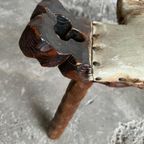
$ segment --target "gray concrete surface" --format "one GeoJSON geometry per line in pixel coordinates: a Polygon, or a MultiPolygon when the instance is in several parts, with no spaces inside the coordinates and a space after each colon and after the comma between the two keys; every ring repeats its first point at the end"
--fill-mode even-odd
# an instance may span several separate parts
{"type": "MultiPolygon", "coordinates": [[[[53,115],[63,95],[69,81],[61,75],[57,68],[42,68],[36,60],[30,59],[23,56],[18,46],[18,40],[29,19],[30,15],[37,3],[37,0],[0,0],[0,144],[106,144],[109,142],[114,130],[118,125],[119,122],[126,122],[143,118],[144,110],[144,95],[143,91],[135,88],[130,88],[116,89],[94,84],[84,100],[82,102],[78,110],[64,133],[60,139],[56,141],[53,141],[48,138],[45,131],[49,121],[53,115]]],[[[87,7],[81,3],[85,1],[80,1],[76,5],[77,10],[86,12],[89,17],[102,20],[115,20],[113,3],[109,1],[99,0],[100,1],[90,0],[87,7]],[[110,14],[106,15],[107,12],[104,10],[108,10],[110,14]],[[101,11],[104,16],[105,17],[101,18],[101,11]],[[90,4],[94,9],[89,8],[90,4]],[[95,15],[95,10],[98,11],[95,15]]],[[[73,11],[74,11],[76,0],[70,1],[63,0],[67,8],[70,8],[69,3],[73,5],[73,11]]]]}
{"type": "Polygon", "coordinates": [[[144,120],[142,119],[140,120],[135,120],[125,123],[120,123],[118,128],[115,130],[111,140],[111,143],[109,144],[144,144],[144,120]]]}

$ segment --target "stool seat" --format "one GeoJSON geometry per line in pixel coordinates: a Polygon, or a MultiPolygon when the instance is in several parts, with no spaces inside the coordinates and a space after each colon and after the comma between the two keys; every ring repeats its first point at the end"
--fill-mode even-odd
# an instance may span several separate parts
{"type": "Polygon", "coordinates": [[[91,78],[90,79],[96,81],[94,82],[103,83],[116,83],[120,85],[122,84],[139,87],[140,88],[144,88],[144,62],[143,64],[144,58],[144,27],[143,29],[144,23],[144,17],[140,17],[140,18],[137,17],[133,22],[126,24],[128,25],[106,24],[97,22],[93,22],[92,25],[92,31],[91,38],[92,44],[90,48],[92,53],[90,58],[92,67],[93,67],[93,73],[91,78]]]}

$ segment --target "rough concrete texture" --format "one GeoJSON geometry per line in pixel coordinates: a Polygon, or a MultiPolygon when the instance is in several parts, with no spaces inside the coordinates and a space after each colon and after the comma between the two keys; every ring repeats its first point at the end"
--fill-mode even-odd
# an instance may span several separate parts
{"type": "Polygon", "coordinates": [[[144,144],[144,120],[138,120],[140,121],[136,120],[138,121],[133,120],[133,121],[126,123],[120,123],[118,128],[115,131],[111,141],[111,144],[144,144]]]}
{"type": "Polygon", "coordinates": [[[91,19],[92,20],[105,21],[109,20],[107,21],[112,21],[116,20],[116,12],[115,14],[116,2],[118,0],[71,0],[69,1],[65,0],[61,0],[64,6],[74,13],[76,15],[83,16],[91,19]]]}
{"type": "MultiPolygon", "coordinates": [[[[144,97],[143,90],[132,88],[115,89],[95,84],[91,89],[84,100],[82,102],[80,106],[66,130],[60,139],[56,141],[53,141],[48,138],[45,131],[49,121],[53,115],[63,95],[69,81],[61,75],[57,68],[42,68],[36,60],[26,58],[21,52],[18,46],[18,41],[21,34],[28,21],[33,10],[37,3],[35,0],[0,0],[1,4],[0,5],[0,144],[106,144],[110,141],[113,131],[117,127],[119,122],[126,122],[142,118],[144,113],[144,97]]],[[[90,0],[88,6],[84,4],[84,11],[93,18],[102,20],[104,19],[96,16],[105,13],[105,9],[108,5],[110,13],[114,13],[114,8],[113,3],[106,0],[90,0]],[[93,8],[91,10],[90,4],[93,8]]],[[[82,10],[83,4],[82,6],[83,1],[79,1],[73,0],[73,8],[76,2],[76,7],[82,10]]],[[[114,20],[111,16],[106,14],[104,18],[108,18],[109,21],[114,20]]],[[[71,1],[63,0],[68,7],[70,7],[68,3],[72,3],[71,1]]]]}

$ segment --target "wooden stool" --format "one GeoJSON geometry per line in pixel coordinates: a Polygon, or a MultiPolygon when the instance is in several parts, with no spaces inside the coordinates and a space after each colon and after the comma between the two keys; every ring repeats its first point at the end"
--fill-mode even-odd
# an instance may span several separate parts
{"type": "Polygon", "coordinates": [[[38,4],[33,13],[30,20],[23,33],[20,39],[19,44],[22,51],[26,56],[37,59],[42,66],[49,67],[58,66],[63,75],[71,79],[71,81],[61,102],[54,117],[51,121],[48,128],[48,136],[53,139],[56,139],[60,137],[79,105],[85,95],[94,82],[113,87],[125,87],[132,86],[140,88],[144,88],[144,64],[142,63],[144,60],[144,0],[118,0],[117,5],[117,12],[118,24],[107,24],[94,21],[92,22],[83,18],[77,18],[64,9],[61,3],[57,0],[44,0],[38,4]]]}

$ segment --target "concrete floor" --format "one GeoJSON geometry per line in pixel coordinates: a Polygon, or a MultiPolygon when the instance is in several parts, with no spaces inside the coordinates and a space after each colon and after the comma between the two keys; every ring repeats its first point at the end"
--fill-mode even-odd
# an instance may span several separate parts
{"type": "MultiPolygon", "coordinates": [[[[119,122],[125,122],[142,118],[144,114],[144,95],[143,90],[132,88],[115,89],[96,84],[92,87],[87,96],[82,102],[78,110],[64,133],[60,139],[56,141],[53,141],[48,138],[45,131],[49,121],[53,115],[63,95],[69,81],[69,80],[61,75],[57,68],[42,68],[36,60],[26,58],[21,52],[18,46],[18,41],[21,34],[29,19],[30,15],[37,3],[35,0],[0,0],[0,72],[0,144],[107,144],[111,137],[114,130],[118,125],[119,122]]],[[[112,17],[106,16],[109,20],[113,20],[114,14],[112,17]]],[[[94,14],[90,16],[94,19],[94,14]]],[[[93,5],[92,1],[89,2],[93,5]]],[[[66,3],[66,0],[62,1],[66,3]]],[[[99,20],[106,19],[104,18],[99,20]]]]}

